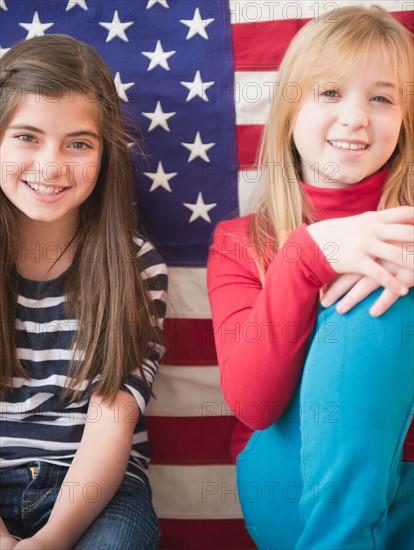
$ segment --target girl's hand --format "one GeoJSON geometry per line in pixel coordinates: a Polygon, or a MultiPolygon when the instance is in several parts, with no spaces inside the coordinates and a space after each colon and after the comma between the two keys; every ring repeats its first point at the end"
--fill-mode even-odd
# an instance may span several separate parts
{"type": "Polygon", "coordinates": [[[391,264],[409,271],[413,271],[413,266],[407,261],[412,253],[413,240],[414,207],[404,206],[381,211],[366,213],[350,217],[327,220],[309,225],[307,229],[310,234],[322,251],[331,252],[333,248],[335,253],[328,253],[326,259],[337,273],[343,273],[364,275],[397,296],[405,295],[408,291],[408,284],[402,284],[387,266],[391,264]]]}
{"type": "MultiPolygon", "coordinates": [[[[345,313],[352,309],[356,304],[360,302],[378,288],[381,286],[370,277],[351,274],[340,275],[330,286],[321,301],[323,307],[329,307],[343,296],[336,306],[337,313],[345,313]]],[[[377,317],[385,313],[394,302],[400,297],[388,289],[384,289],[380,296],[371,307],[369,312],[373,317],[377,317]]],[[[414,273],[412,269],[408,269],[402,268],[388,262],[380,262],[387,270],[397,277],[402,284],[410,287],[414,287],[414,273]]]]}
{"type": "MultiPolygon", "coordinates": [[[[357,274],[352,273],[350,274],[346,274],[338,275],[328,286],[321,300],[320,300],[323,307],[328,308],[344,296],[346,296],[351,290],[364,276],[357,274]]],[[[380,286],[375,282],[376,288],[380,286]]]]}

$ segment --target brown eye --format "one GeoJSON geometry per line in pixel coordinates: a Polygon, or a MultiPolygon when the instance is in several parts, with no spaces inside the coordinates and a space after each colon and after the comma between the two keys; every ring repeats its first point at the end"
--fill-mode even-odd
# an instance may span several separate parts
{"type": "Polygon", "coordinates": [[[35,137],[29,134],[21,134],[15,137],[17,138],[17,139],[25,143],[32,143],[36,141],[35,137]]]}
{"type": "Polygon", "coordinates": [[[70,147],[71,147],[78,150],[91,149],[91,147],[88,143],[81,141],[71,142],[70,147]]]}

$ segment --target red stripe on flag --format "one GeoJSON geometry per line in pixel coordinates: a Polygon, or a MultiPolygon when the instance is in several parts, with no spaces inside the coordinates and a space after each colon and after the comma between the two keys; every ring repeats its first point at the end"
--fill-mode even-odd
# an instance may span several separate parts
{"type": "MultiPolygon", "coordinates": [[[[160,519],[159,522],[162,535],[161,539],[160,550],[167,548],[171,550],[211,550],[252,550],[256,547],[245,529],[243,520],[178,520],[160,519]]],[[[236,498],[235,494],[232,498],[236,498]]]]}
{"type": "Polygon", "coordinates": [[[217,359],[214,341],[213,324],[211,319],[182,319],[174,318],[172,319],[166,319],[164,327],[165,340],[167,349],[163,361],[164,364],[197,366],[198,365],[217,365],[217,359]]]}
{"type": "Polygon", "coordinates": [[[250,168],[257,168],[257,151],[263,127],[262,125],[238,125],[236,127],[237,147],[239,170],[247,170],[250,168]]]}
{"type": "MultiPolygon", "coordinates": [[[[296,20],[280,20],[252,23],[244,23],[232,25],[232,34],[234,54],[235,71],[250,71],[277,70],[285,53],[288,46],[295,35],[310,19],[298,19],[296,20]]],[[[406,9],[408,11],[392,12],[392,15],[400,21],[412,32],[414,32],[414,11],[406,9]]]]}
{"type": "Polygon", "coordinates": [[[411,2],[405,2],[406,6],[407,5],[407,11],[399,12],[392,12],[392,15],[398,19],[411,33],[414,33],[414,10],[412,10],[408,9],[408,8],[413,7],[413,3],[411,2]]]}
{"type": "Polygon", "coordinates": [[[221,404],[213,403],[204,403],[205,417],[167,417],[147,416],[148,431],[151,454],[151,464],[192,465],[217,464],[232,464],[232,459],[230,449],[230,443],[234,428],[238,421],[234,416],[227,415],[223,416],[207,416],[212,414],[219,415],[229,411],[219,411],[221,404]]]}
{"type": "Polygon", "coordinates": [[[300,28],[304,26],[310,19],[299,19],[297,20],[280,20],[265,22],[236,24],[232,26],[232,34],[234,54],[235,71],[250,71],[277,70],[285,52],[290,42],[300,28]]]}

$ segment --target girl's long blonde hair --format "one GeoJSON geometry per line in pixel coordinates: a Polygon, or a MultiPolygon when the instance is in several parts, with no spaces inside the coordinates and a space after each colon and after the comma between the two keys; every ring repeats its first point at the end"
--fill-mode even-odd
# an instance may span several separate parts
{"type": "MultiPolygon", "coordinates": [[[[381,209],[414,203],[413,153],[414,149],[414,59],[413,39],[408,30],[385,10],[377,6],[367,7],[343,7],[318,20],[312,20],[301,29],[292,41],[281,64],[277,89],[260,145],[259,162],[266,175],[258,204],[258,214],[252,218],[251,238],[262,252],[273,242],[279,247],[285,242],[289,234],[306,220],[314,221],[301,188],[300,159],[293,140],[293,132],[296,119],[303,98],[322,75],[326,81],[337,81],[358,63],[368,61],[370,52],[377,51],[384,53],[384,62],[389,62],[393,68],[399,87],[404,110],[402,126],[397,146],[389,162],[389,171],[379,208],[381,209]]],[[[258,265],[260,274],[263,280],[266,268],[266,253],[259,256],[258,265]]]]}
{"type": "MultiPolygon", "coordinates": [[[[133,241],[137,226],[130,155],[117,93],[112,76],[106,64],[96,51],[87,44],[63,35],[47,35],[22,42],[10,49],[0,60],[0,141],[14,111],[25,94],[38,94],[56,100],[60,95],[77,93],[97,104],[99,113],[99,128],[103,144],[101,167],[96,185],[90,197],[81,205],[79,225],[74,238],[78,244],[72,263],[66,278],[66,313],[80,322],[73,348],[81,352],[84,360],[71,362],[68,374],[73,380],[72,387],[81,387],[100,376],[96,391],[110,402],[114,399],[125,376],[133,369],[139,368],[144,384],[148,385],[141,363],[155,343],[160,341],[159,330],[150,324],[154,313],[140,274],[143,268],[137,256],[137,248],[133,241]],[[98,251],[92,259],[90,254],[91,250],[98,251]]],[[[18,279],[16,269],[16,246],[11,246],[18,236],[18,211],[0,189],[0,397],[4,397],[10,388],[13,376],[28,377],[18,358],[14,333],[18,287],[18,279]]],[[[63,394],[76,398],[80,394],[66,389],[63,394]]]]}

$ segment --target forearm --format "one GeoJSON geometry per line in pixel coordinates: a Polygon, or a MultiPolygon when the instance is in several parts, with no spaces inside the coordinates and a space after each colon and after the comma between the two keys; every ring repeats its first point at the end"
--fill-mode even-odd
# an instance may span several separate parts
{"type": "Polygon", "coordinates": [[[35,536],[44,543],[44,548],[62,549],[71,548],[111,500],[123,479],[127,466],[131,448],[133,431],[138,417],[138,408],[132,396],[124,392],[119,392],[115,403],[112,407],[104,403],[98,398],[93,398],[89,407],[88,419],[80,445],[62,485],[60,493],[47,524],[35,536]],[[136,408],[135,418],[131,418],[131,403],[136,408]]]}

